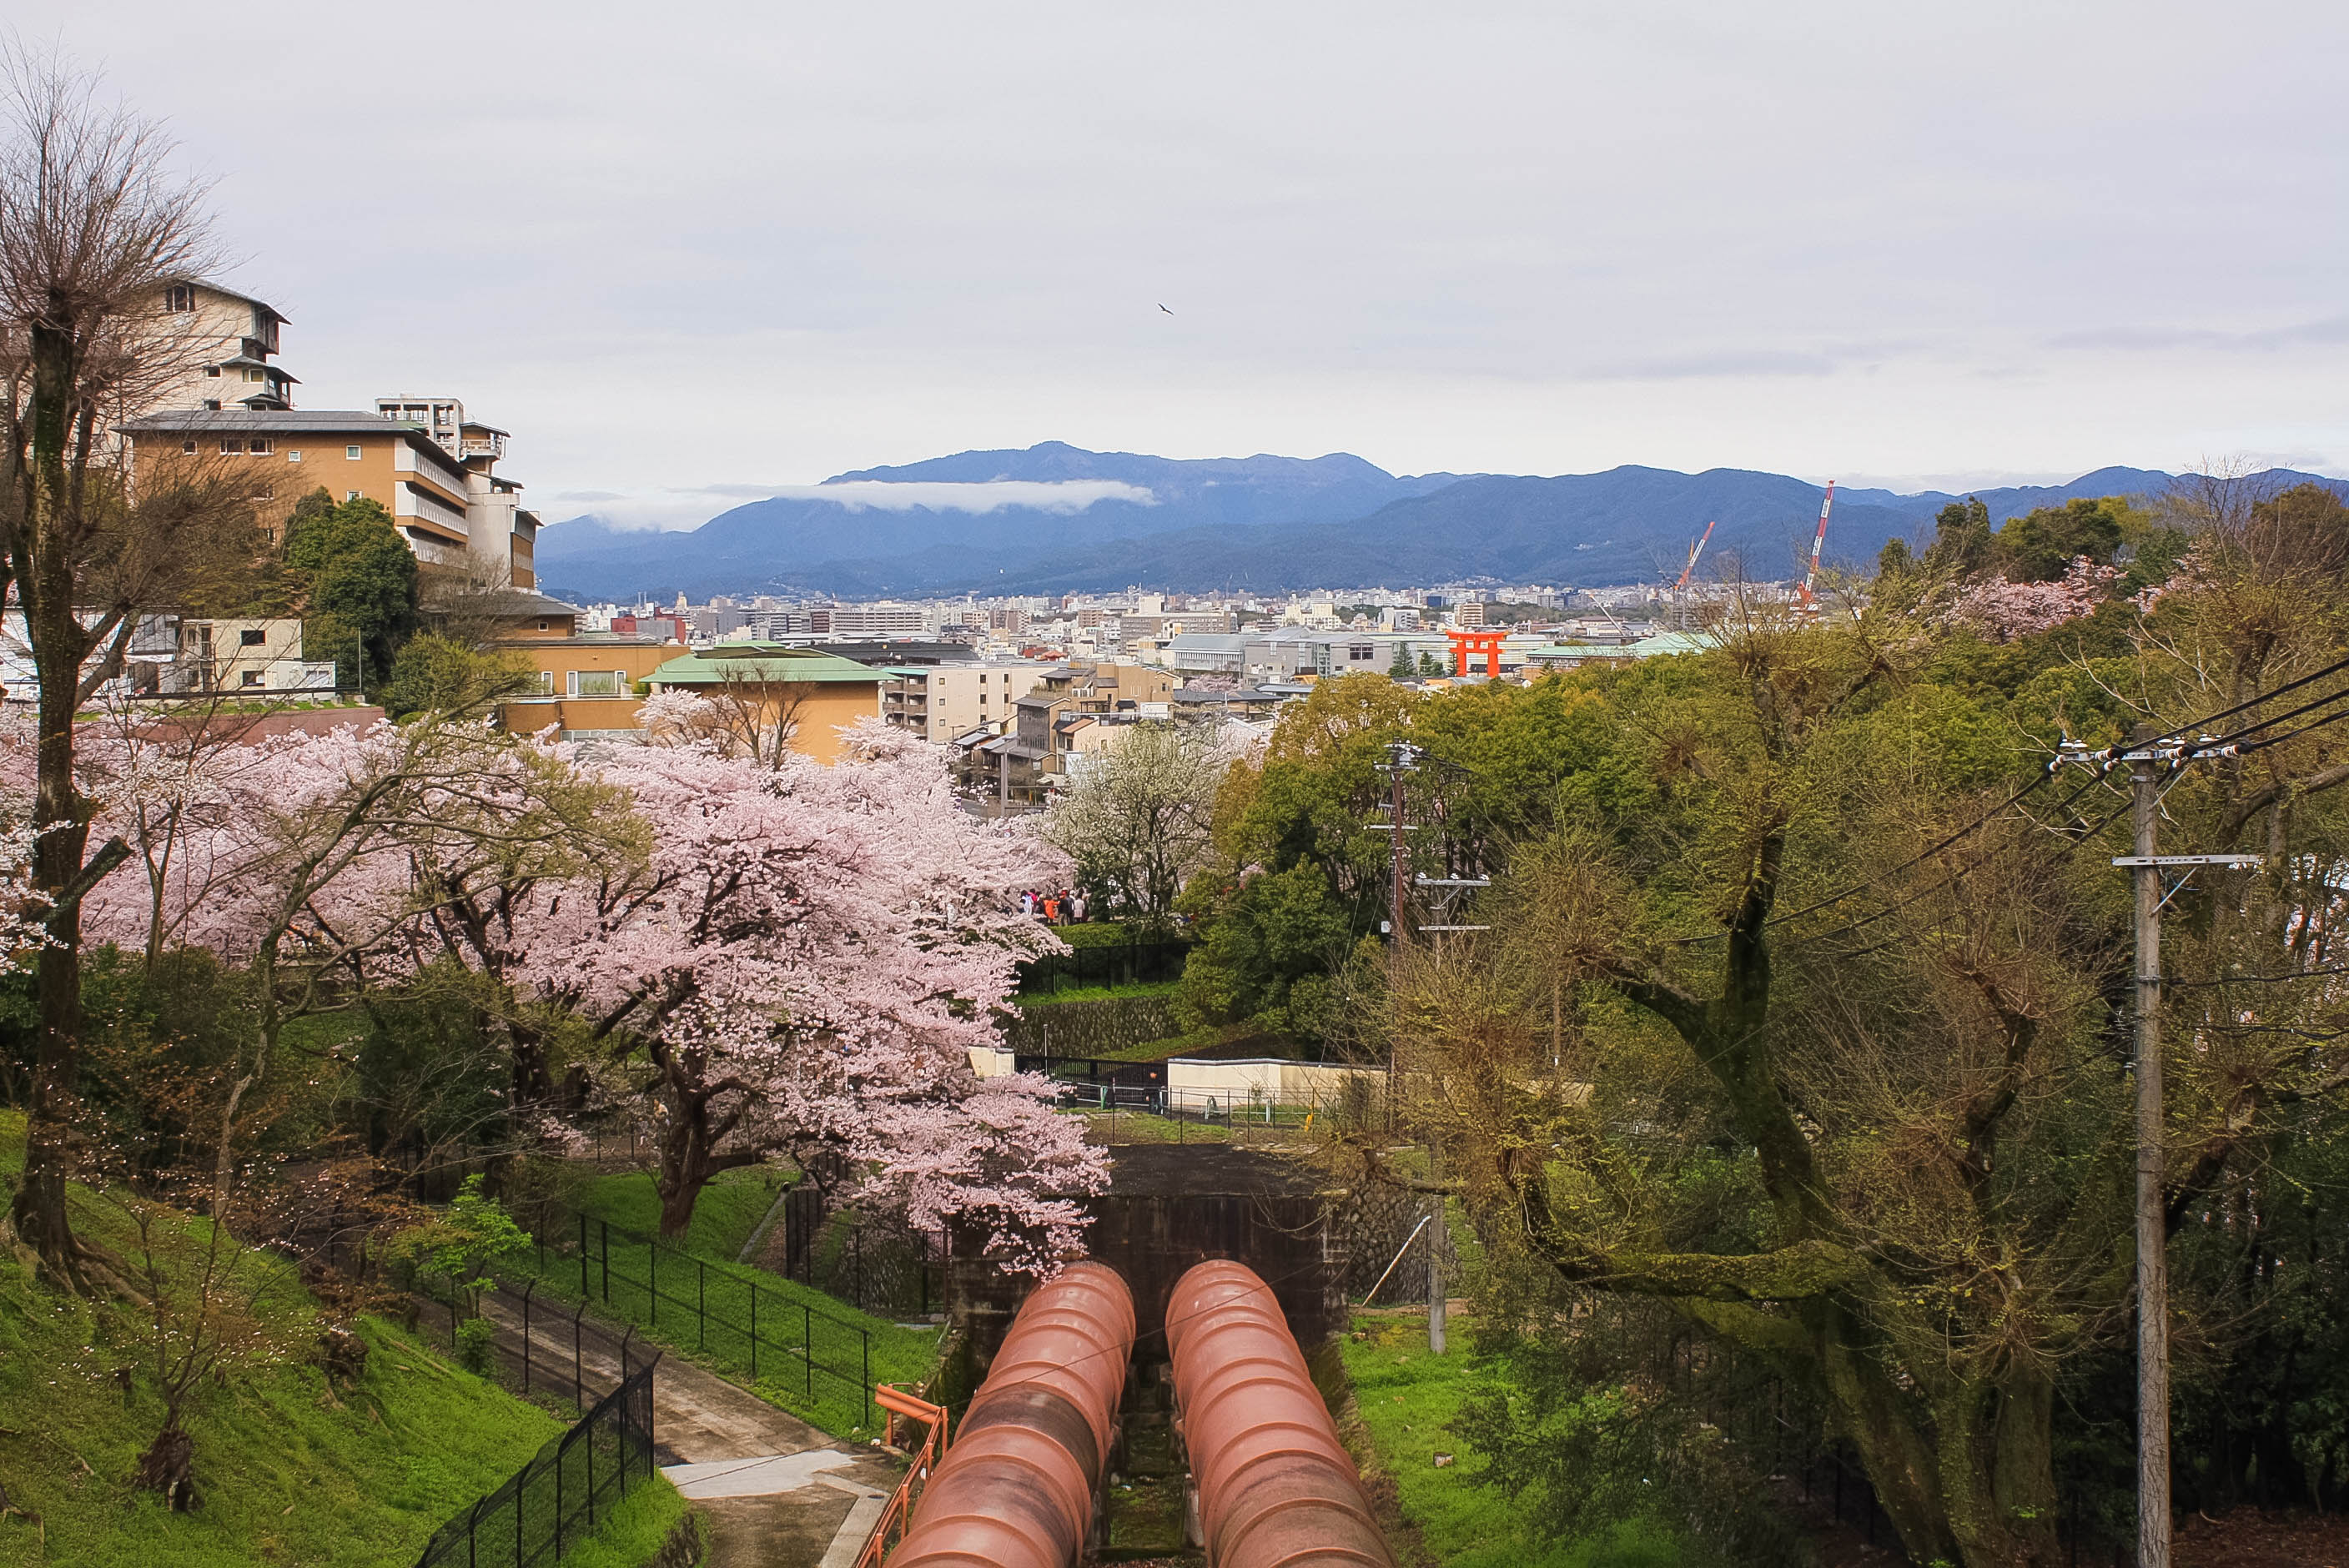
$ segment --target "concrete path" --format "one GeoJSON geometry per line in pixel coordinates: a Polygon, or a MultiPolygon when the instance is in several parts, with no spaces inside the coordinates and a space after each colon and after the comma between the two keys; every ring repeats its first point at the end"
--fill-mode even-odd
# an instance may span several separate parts
{"type": "MultiPolygon", "coordinates": [[[[820,1430],[673,1352],[663,1355],[654,1379],[654,1431],[665,1474],[702,1511],[710,1538],[709,1568],[850,1568],[903,1471],[903,1462],[876,1450],[846,1449],[820,1430]]],[[[533,1366],[561,1372],[555,1382],[567,1384],[574,1364],[568,1315],[552,1322],[533,1313],[530,1334],[533,1366]]],[[[493,1296],[483,1302],[483,1313],[495,1326],[507,1360],[520,1360],[523,1319],[512,1304],[493,1296]]],[[[590,1341],[579,1352],[590,1397],[617,1384],[617,1356],[590,1341]]],[[[643,1364],[632,1352],[630,1367],[643,1364]]]]}

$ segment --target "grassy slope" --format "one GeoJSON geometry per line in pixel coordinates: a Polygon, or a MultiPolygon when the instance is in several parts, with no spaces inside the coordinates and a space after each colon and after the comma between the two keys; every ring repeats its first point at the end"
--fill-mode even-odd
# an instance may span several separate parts
{"type": "Polygon", "coordinates": [[[1475,1483],[1478,1460],[1467,1444],[1448,1430],[1470,1389],[1469,1357],[1464,1346],[1465,1323],[1455,1323],[1452,1351],[1442,1358],[1427,1353],[1425,1318],[1363,1316],[1355,1321],[1360,1338],[1347,1338],[1341,1350],[1372,1458],[1365,1467],[1367,1480],[1381,1472],[1395,1483],[1401,1514],[1420,1534],[1427,1560],[1446,1568],[1670,1568],[1681,1559],[1668,1537],[1627,1528],[1602,1541],[1558,1542],[1543,1539],[1529,1531],[1505,1493],[1475,1483]],[[1433,1463],[1437,1453],[1455,1455],[1454,1463],[1440,1470],[1433,1463]]]}
{"type": "MultiPolygon", "coordinates": [[[[612,1237],[608,1305],[600,1266],[590,1271],[589,1287],[600,1310],[646,1327],[653,1336],[839,1438],[860,1439],[877,1434],[881,1418],[876,1410],[868,1423],[864,1391],[868,1345],[871,1381],[926,1380],[937,1367],[938,1330],[904,1326],[864,1314],[819,1291],[732,1260],[771,1202],[773,1188],[747,1170],[711,1186],[699,1201],[686,1250],[707,1265],[688,1270],[672,1260],[662,1264],[657,1314],[648,1291],[648,1248],[612,1237]],[[761,1344],[757,1378],[751,1378],[748,1328],[752,1284],[756,1283],[761,1344]],[[812,1378],[795,1349],[812,1331],[815,1370],[812,1378]],[[709,1316],[706,1339],[696,1306],[706,1298],[709,1316]]],[[[649,1175],[630,1173],[599,1178],[587,1201],[592,1212],[618,1227],[650,1234],[658,1219],[649,1175]]],[[[549,1255],[546,1288],[577,1300],[581,1280],[576,1259],[549,1255]]],[[[524,1271],[536,1260],[527,1253],[514,1262],[524,1271]]]]}
{"type": "MultiPolygon", "coordinates": [[[[0,1254],[0,1479],[15,1506],[41,1516],[46,1533],[23,1519],[0,1520],[0,1564],[72,1563],[101,1568],[205,1568],[259,1563],[372,1565],[410,1560],[443,1521],[494,1487],[562,1429],[552,1416],[450,1365],[440,1353],[379,1319],[357,1326],[371,1348],[367,1374],[356,1388],[334,1394],[313,1367],[285,1365],[202,1390],[189,1415],[201,1508],[175,1516],[128,1484],[137,1459],[161,1424],[161,1404],[142,1377],[127,1400],[111,1374],[137,1361],[137,1316],[120,1306],[80,1302],[35,1286],[15,1259],[0,1254]]],[[[21,1163],[21,1118],[0,1115],[0,1176],[12,1176],[21,1163]]],[[[103,1231],[105,1213],[93,1205],[89,1224],[103,1231]]]]}

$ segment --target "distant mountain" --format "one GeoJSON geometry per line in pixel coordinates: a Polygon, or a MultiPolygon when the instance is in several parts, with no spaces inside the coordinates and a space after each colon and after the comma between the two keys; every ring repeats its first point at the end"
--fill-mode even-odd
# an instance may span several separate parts
{"type": "MultiPolygon", "coordinates": [[[[1482,578],[1599,586],[1674,575],[1708,521],[1718,521],[1708,562],[1736,556],[1754,576],[1785,577],[1806,557],[1823,489],[1787,476],[1733,469],[1690,474],[1638,466],[1557,478],[1435,474],[1399,478],[1353,456],[1180,460],[1048,444],[1020,451],[981,451],[840,475],[792,495],[735,508],[688,533],[633,534],[589,518],[551,526],[539,535],[538,569],[547,589],[585,598],[806,591],[850,597],[1108,591],[1136,583],[1155,589],[1279,591],[1482,578]],[[1079,487],[1000,502],[984,485],[1079,487]],[[841,486],[839,500],[815,493],[841,486]]],[[[1935,513],[1959,495],[1839,489],[1828,538],[1830,559],[1866,563],[1891,536],[1928,537],[1935,513]]],[[[2107,467],[2063,485],[1975,490],[1997,521],[2078,497],[2158,494],[2173,479],[2161,471],[2107,467]]],[[[2281,469],[2264,477],[2284,485],[2313,480],[2349,493],[2349,483],[2281,469]]]]}
{"type": "Polygon", "coordinates": [[[1074,550],[1211,525],[1241,527],[1344,521],[1456,482],[1452,473],[1400,478],[1346,453],[1309,459],[1272,456],[1195,460],[1088,451],[1059,442],[1019,451],[971,451],[914,464],[847,472],[789,496],[752,502],[722,513],[689,534],[627,533],[592,519],[550,526],[537,542],[538,569],[547,587],[594,596],[617,596],[643,591],[811,590],[848,593],[928,593],[1074,550]],[[1075,496],[1111,491],[1081,504],[1035,491],[1037,486],[1070,487],[1075,496]],[[978,486],[1018,487],[1022,499],[1009,503],[978,486]],[[905,487],[910,505],[888,496],[884,487],[905,487]],[[811,493],[836,488],[837,500],[811,493]]]}

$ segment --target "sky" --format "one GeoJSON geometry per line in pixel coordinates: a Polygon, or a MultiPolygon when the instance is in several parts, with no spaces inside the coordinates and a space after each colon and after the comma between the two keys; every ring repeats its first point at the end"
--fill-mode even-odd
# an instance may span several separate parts
{"type": "Polygon", "coordinates": [[[14,0],[7,25],[105,76],[105,88],[170,125],[190,168],[212,179],[232,282],[289,315],[282,356],[307,407],[365,407],[384,392],[452,393],[513,438],[505,467],[548,521],[592,511],[629,526],[689,526],[733,503],[850,469],[1045,440],[1182,457],[1350,450],[1396,472],[1742,467],[1909,490],[2243,459],[2349,474],[2349,7],[2335,3],[1783,4],[482,4],[460,8],[257,5],[235,13],[129,0],[14,0]]]}

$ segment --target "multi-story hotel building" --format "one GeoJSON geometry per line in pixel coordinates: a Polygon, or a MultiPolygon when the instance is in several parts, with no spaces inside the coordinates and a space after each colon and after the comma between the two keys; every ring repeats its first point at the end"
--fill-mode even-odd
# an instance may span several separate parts
{"type": "Polygon", "coordinates": [[[519,484],[492,472],[503,452],[504,432],[464,421],[454,399],[438,400],[458,410],[446,439],[429,423],[409,423],[402,403],[388,398],[379,407],[400,407],[404,417],[395,419],[380,412],[237,408],[151,413],[119,426],[132,442],[134,466],[171,455],[248,464],[263,512],[283,517],[298,497],[322,487],[337,501],[368,498],[383,505],[420,561],[428,568],[491,586],[534,587],[533,550],[539,519],[519,506],[519,484]]]}

